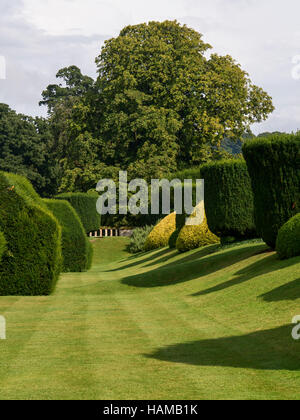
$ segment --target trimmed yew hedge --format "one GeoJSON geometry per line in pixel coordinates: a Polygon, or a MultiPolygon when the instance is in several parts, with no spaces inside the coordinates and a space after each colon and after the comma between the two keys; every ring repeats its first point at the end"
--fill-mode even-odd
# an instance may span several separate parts
{"type": "Polygon", "coordinates": [[[263,239],[270,247],[275,248],[277,235],[280,228],[292,217],[300,211],[300,133],[297,134],[275,135],[265,138],[261,138],[245,142],[243,149],[243,153],[247,163],[249,173],[251,177],[252,187],[254,193],[255,219],[257,229],[263,239]]]}
{"type": "Polygon", "coordinates": [[[76,211],[80,217],[81,221],[86,233],[98,230],[101,225],[101,217],[97,211],[96,206],[98,196],[94,195],[90,195],[85,193],[67,193],[56,196],[56,199],[68,201],[76,211]]]}
{"type": "Polygon", "coordinates": [[[62,228],[62,245],[63,267],[63,272],[79,272],[84,271],[90,268],[92,256],[92,246],[87,237],[80,219],[76,212],[69,202],[64,200],[46,199],[44,201],[49,209],[54,215],[56,217],[62,228]]]}
{"type": "Polygon", "coordinates": [[[47,208],[28,180],[20,176],[8,173],[0,172],[0,229],[4,234],[7,244],[7,249],[4,253],[0,265],[0,295],[48,295],[53,291],[61,269],[61,229],[57,220],[47,208]]]}
{"type": "Polygon", "coordinates": [[[250,177],[248,173],[245,161],[241,159],[233,159],[231,160],[223,160],[206,164],[201,167],[201,174],[204,179],[205,185],[205,210],[209,229],[220,238],[233,237],[237,240],[250,239],[257,236],[254,220],[254,209],[253,196],[250,177]]]}
{"type": "Polygon", "coordinates": [[[3,233],[0,230],[0,261],[1,263],[2,256],[4,252],[6,249],[6,241],[3,233]]]}

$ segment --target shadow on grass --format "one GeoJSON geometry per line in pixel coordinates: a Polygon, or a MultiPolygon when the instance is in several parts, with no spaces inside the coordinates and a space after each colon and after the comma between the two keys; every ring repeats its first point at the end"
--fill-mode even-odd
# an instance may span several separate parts
{"type": "Polygon", "coordinates": [[[107,272],[111,272],[123,270],[138,266],[138,265],[142,265],[152,260],[152,264],[156,264],[156,260],[160,257],[163,256],[164,259],[168,260],[173,253],[174,255],[174,250],[172,250],[168,248],[163,248],[165,249],[160,250],[145,252],[141,254],[139,254],[134,258],[134,262],[131,263],[111,270],[107,270],[107,272]],[[145,257],[143,259],[139,260],[137,259],[140,258],[145,257]]]}
{"type": "MultiPolygon", "coordinates": [[[[138,257],[135,258],[135,261],[131,263],[112,270],[108,270],[107,272],[119,271],[139,266],[142,268],[147,268],[156,265],[162,264],[168,261],[172,258],[179,255],[178,251],[175,249],[164,248],[164,249],[146,252],[138,254],[138,257]],[[146,257],[138,261],[138,258],[146,257]]],[[[203,248],[196,252],[188,255],[188,256],[180,258],[178,261],[173,261],[173,264],[181,263],[195,260],[200,258],[204,256],[212,254],[219,250],[220,246],[218,245],[212,245],[203,248]]]]}
{"type": "Polygon", "coordinates": [[[264,249],[265,249],[265,245],[258,245],[249,247],[233,249],[224,252],[211,255],[205,256],[205,252],[211,252],[208,248],[204,248],[197,253],[189,255],[185,258],[179,260],[147,272],[124,278],[121,283],[131,286],[145,288],[149,288],[167,286],[189,281],[198,278],[203,277],[223,269],[252,256],[264,249]],[[196,258],[191,261],[190,258],[196,258]]]}
{"type": "MultiPolygon", "coordinates": [[[[173,250],[174,255],[171,255],[171,257],[173,257],[181,255],[180,259],[173,261],[172,264],[180,264],[196,260],[203,257],[213,254],[219,250],[220,246],[219,244],[215,245],[212,245],[204,247],[195,252],[191,253],[188,253],[185,257],[176,250],[173,250]]],[[[154,261],[144,266],[145,268],[153,266],[153,265],[162,264],[170,259],[170,256],[169,254],[168,256],[154,261]]]]}
{"type": "Polygon", "coordinates": [[[291,336],[293,325],[286,325],[278,328],[250,333],[246,335],[196,341],[172,345],[159,349],[151,354],[146,354],[145,357],[176,363],[181,363],[200,366],[216,366],[240,368],[247,368],[263,370],[284,370],[295,371],[300,370],[300,341],[293,340],[291,336]]]}
{"type": "MultiPolygon", "coordinates": [[[[278,260],[277,255],[273,253],[272,254],[244,268],[236,273],[234,278],[230,280],[207,289],[196,293],[191,296],[202,296],[221,291],[233,286],[235,286],[248,281],[256,277],[270,273],[290,266],[296,263],[297,261],[288,260],[282,261],[278,260]]],[[[268,255],[267,253],[264,255],[268,255]]]]}
{"type": "Polygon", "coordinates": [[[276,288],[269,292],[260,296],[264,301],[270,302],[274,302],[286,300],[296,300],[300,298],[300,278],[297,279],[277,288],[276,288]]]}

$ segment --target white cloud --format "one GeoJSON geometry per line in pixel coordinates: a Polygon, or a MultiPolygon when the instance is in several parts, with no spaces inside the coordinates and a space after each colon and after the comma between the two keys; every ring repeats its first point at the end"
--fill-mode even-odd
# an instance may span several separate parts
{"type": "Polygon", "coordinates": [[[185,14],[186,10],[186,5],[184,0],[154,0],[148,1],[126,0],[83,0],[24,0],[24,8],[20,14],[28,21],[33,24],[38,28],[43,30],[50,35],[68,35],[76,33],[87,35],[92,35],[96,33],[116,35],[125,25],[140,23],[144,21],[155,20],[175,19],[185,14]]]}
{"type": "Polygon", "coordinates": [[[39,29],[44,30],[47,35],[57,36],[78,34],[89,36],[97,33],[104,34],[112,34],[119,30],[119,23],[131,21],[131,14],[127,7],[124,7],[125,3],[120,0],[109,1],[91,0],[30,0],[24,0],[24,8],[19,14],[39,29]]]}

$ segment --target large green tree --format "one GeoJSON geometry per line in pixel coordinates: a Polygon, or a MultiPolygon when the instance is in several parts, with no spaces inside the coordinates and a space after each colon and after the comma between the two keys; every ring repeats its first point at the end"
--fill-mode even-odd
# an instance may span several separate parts
{"type": "Polygon", "coordinates": [[[106,150],[106,155],[111,164],[120,163],[126,167],[134,162],[143,166],[155,158],[158,168],[163,161],[166,170],[174,168],[181,162],[186,164],[199,163],[203,156],[203,148],[208,145],[212,147],[219,146],[224,137],[238,138],[249,129],[251,124],[265,119],[273,109],[272,100],[262,89],[252,84],[248,76],[230,56],[207,55],[210,45],[203,42],[201,34],[174,21],[160,22],[125,27],[118,37],[108,40],[96,60],[99,74],[97,82],[97,102],[94,106],[96,111],[99,103],[98,115],[100,124],[97,136],[101,141],[101,147],[106,150]]]}
{"type": "Polygon", "coordinates": [[[119,168],[128,170],[130,177],[163,177],[177,169],[199,164],[224,155],[223,138],[238,140],[250,129],[251,124],[265,119],[274,108],[270,96],[260,88],[252,84],[247,73],[229,56],[209,55],[210,46],[203,41],[201,34],[174,21],[166,21],[125,27],[119,36],[106,41],[96,61],[99,76],[95,82],[74,66],[63,68],[56,74],[60,84],[51,85],[43,92],[41,104],[47,105],[54,138],[54,150],[63,174],[60,191],[79,191],[93,188],[98,179],[108,176],[114,177],[119,168]]]}

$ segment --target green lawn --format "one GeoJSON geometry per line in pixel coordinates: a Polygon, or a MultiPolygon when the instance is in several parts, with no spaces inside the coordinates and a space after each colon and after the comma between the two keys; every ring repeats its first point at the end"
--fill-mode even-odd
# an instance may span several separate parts
{"type": "Polygon", "coordinates": [[[94,242],[95,254],[93,268],[87,273],[62,275],[54,295],[47,297],[0,297],[0,315],[5,315],[7,322],[7,340],[0,340],[0,399],[273,399],[300,399],[300,342],[291,338],[293,316],[300,314],[300,258],[278,262],[275,254],[267,252],[264,244],[249,244],[216,251],[216,245],[181,255],[169,250],[161,250],[132,257],[125,251],[127,240],[122,238],[108,238],[94,242]]]}

